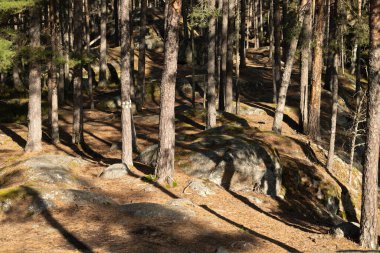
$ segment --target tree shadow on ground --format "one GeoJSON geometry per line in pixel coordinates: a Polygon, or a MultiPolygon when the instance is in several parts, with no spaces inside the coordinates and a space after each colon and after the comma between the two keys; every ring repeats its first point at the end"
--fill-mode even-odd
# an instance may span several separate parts
{"type": "MultiPolygon", "coordinates": [[[[78,251],[82,252],[89,253],[93,252],[91,248],[86,244],[69,231],[58,221],[54,218],[48,208],[44,208],[44,210],[42,210],[41,214],[50,226],[57,230],[68,243],[75,247],[78,251]]],[[[41,198],[39,193],[32,188],[27,186],[24,186],[25,191],[31,196],[32,196],[36,204],[41,207],[45,207],[46,205],[43,199],[41,198]]]]}

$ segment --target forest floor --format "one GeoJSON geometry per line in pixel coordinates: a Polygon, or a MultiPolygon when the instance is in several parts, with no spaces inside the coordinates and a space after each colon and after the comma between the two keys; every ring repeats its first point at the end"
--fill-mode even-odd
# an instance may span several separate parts
{"type": "MultiPolygon", "coordinates": [[[[44,134],[43,153],[25,154],[23,150],[27,137],[27,127],[25,123],[0,124],[0,168],[11,167],[31,157],[46,154],[56,154],[80,157],[87,162],[80,166],[76,166],[72,174],[86,182],[88,189],[109,197],[119,204],[146,202],[165,204],[174,199],[181,198],[189,199],[193,204],[185,206],[196,214],[188,220],[177,222],[170,220],[142,219],[128,216],[109,206],[86,205],[48,210],[31,216],[20,215],[16,212],[1,214],[0,252],[176,252],[214,252],[224,246],[230,252],[331,252],[353,250],[360,250],[358,243],[342,238],[335,238],[328,233],[329,229],[325,224],[309,220],[293,210],[285,210],[278,199],[254,192],[235,193],[219,187],[212,188],[216,194],[204,197],[196,194],[189,194],[184,190],[192,179],[177,167],[175,173],[176,187],[170,188],[142,179],[148,174],[153,174],[152,169],[137,163],[131,174],[120,179],[106,180],[98,177],[104,168],[111,164],[120,162],[120,149],[109,149],[113,144],[121,141],[119,113],[85,109],[84,126],[84,137],[86,144],[82,148],[71,145],[71,130],[72,114],[71,107],[67,105],[60,109],[60,122],[61,144],[51,145],[45,128],[44,134]]],[[[262,109],[268,113],[245,118],[251,126],[269,132],[273,121],[274,107],[271,101],[271,69],[266,67],[267,59],[263,50],[249,53],[248,67],[241,73],[242,83],[242,102],[249,106],[262,109]]],[[[323,164],[326,158],[323,149],[327,148],[330,108],[330,99],[323,99],[322,109],[323,127],[321,143],[313,144],[298,130],[297,96],[298,84],[295,77],[289,90],[286,114],[283,126],[283,134],[295,138],[313,149],[318,160],[323,164]]],[[[135,121],[139,147],[142,151],[147,147],[158,142],[159,107],[152,98],[147,104],[143,112],[135,116],[135,121]]],[[[204,130],[204,122],[181,117],[182,109],[191,107],[189,96],[177,96],[177,134],[195,134],[204,130]]],[[[281,143],[274,143],[280,152],[289,156],[299,153],[307,157],[302,147],[281,143]]],[[[148,60],[147,77],[159,80],[161,66],[148,60]]],[[[336,176],[344,185],[347,178],[347,172],[339,170],[337,165],[336,176]]],[[[179,75],[183,77],[190,73],[188,68],[180,66],[179,75]]],[[[345,161],[344,149],[338,147],[338,152],[345,161]]],[[[339,137],[338,141],[343,147],[344,137],[339,137]]],[[[330,96],[326,92],[322,96],[330,96]]],[[[198,97],[199,104],[202,97],[198,97]]]]}

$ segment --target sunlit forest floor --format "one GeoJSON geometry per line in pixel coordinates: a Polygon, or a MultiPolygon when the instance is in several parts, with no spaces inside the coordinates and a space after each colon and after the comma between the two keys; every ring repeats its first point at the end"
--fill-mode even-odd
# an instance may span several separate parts
{"type": "MultiPolygon", "coordinates": [[[[98,177],[104,168],[120,161],[120,130],[120,114],[117,108],[85,110],[84,125],[85,145],[78,147],[71,144],[72,110],[69,102],[59,110],[61,143],[56,145],[50,144],[48,130],[45,124],[43,150],[40,154],[23,154],[27,136],[27,124],[22,116],[7,117],[7,121],[18,121],[14,123],[1,123],[0,128],[0,177],[0,199],[4,205],[8,196],[4,190],[17,187],[24,183],[25,179],[18,175],[19,164],[31,157],[50,154],[80,157],[84,161],[71,167],[73,176],[84,182],[83,189],[108,197],[119,205],[142,202],[166,204],[175,199],[189,199],[178,203],[180,208],[192,210],[193,215],[187,220],[130,216],[112,205],[101,205],[94,203],[64,205],[34,214],[27,212],[29,200],[24,194],[20,204],[1,214],[1,251],[6,252],[178,252],[213,252],[222,246],[232,252],[325,252],[360,249],[358,244],[347,239],[335,238],[329,234],[330,222],[307,215],[306,209],[313,201],[296,194],[294,199],[273,198],[256,192],[234,192],[215,185],[210,186],[215,194],[204,196],[185,190],[193,178],[181,170],[181,165],[176,163],[175,179],[178,186],[169,189],[152,181],[146,175],[155,173],[152,168],[137,162],[130,174],[119,179],[107,180],[98,177]],[[1,174],[4,170],[12,171],[8,178],[1,174]]],[[[346,117],[338,127],[337,154],[332,175],[325,171],[326,151],[329,137],[331,93],[324,90],[322,96],[322,139],[317,143],[312,142],[305,136],[300,134],[298,108],[299,98],[298,70],[297,63],[289,92],[283,126],[283,137],[270,133],[275,107],[272,101],[272,72],[267,56],[268,50],[249,51],[248,67],[241,72],[241,108],[239,116],[227,115],[219,117],[218,124],[244,128],[243,133],[276,149],[285,171],[308,171],[340,189],[352,194],[350,199],[357,213],[360,200],[360,173],[354,169],[354,180],[352,186],[348,185],[347,129],[352,108],[353,83],[341,75],[341,98],[339,112],[341,117],[346,117]]],[[[153,144],[158,144],[159,102],[159,84],[161,69],[162,55],[150,52],[147,63],[147,96],[145,109],[134,117],[139,149],[143,150],[153,144]]],[[[176,117],[177,157],[181,155],[191,141],[191,136],[200,136],[205,127],[202,103],[203,91],[198,87],[196,108],[192,109],[191,92],[176,92],[176,117]]],[[[103,99],[114,98],[119,93],[116,85],[96,92],[96,105],[103,99]]],[[[1,115],[9,114],[15,97],[1,98],[1,115]]],[[[178,79],[190,78],[191,68],[179,65],[178,79]]],[[[109,49],[110,63],[117,67],[118,49],[109,49]]],[[[30,195],[34,202],[40,196],[36,193],[30,195]]],[[[206,73],[203,69],[198,69],[197,74],[206,73]]],[[[19,99],[20,108],[25,99],[19,99]]],[[[36,185],[25,185],[31,188],[36,185]]]]}

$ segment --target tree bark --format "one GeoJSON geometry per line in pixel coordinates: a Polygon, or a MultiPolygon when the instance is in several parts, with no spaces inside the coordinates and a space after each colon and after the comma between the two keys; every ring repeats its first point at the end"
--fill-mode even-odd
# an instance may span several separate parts
{"type": "Polygon", "coordinates": [[[121,60],[120,58],[121,66],[121,89],[122,111],[122,123],[121,121],[122,129],[122,162],[128,166],[133,166],[133,157],[132,137],[131,106],[132,104],[130,96],[131,84],[131,72],[130,59],[131,55],[130,44],[131,43],[130,36],[131,32],[130,17],[130,9],[131,5],[130,0],[120,0],[120,5],[121,9],[120,14],[121,42],[121,60]]]}
{"type": "Polygon", "coordinates": [[[73,84],[74,88],[73,97],[73,133],[72,140],[73,144],[80,145],[83,141],[83,113],[82,90],[82,64],[80,59],[82,52],[82,46],[83,24],[83,19],[82,21],[83,13],[83,4],[82,0],[74,0],[74,15],[75,17],[73,26],[74,38],[74,55],[78,58],[79,62],[74,67],[73,76],[74,80],[73,84]]]}
{"type": "Polygon", "coordinates": [[[160,182],[166,181],[171,187],[174,182],[173,178],[174,170],[175,134],[175,115],[174,111],[175,101],[175,88],[177,68],[180,20],[181,14],[181,0],[174,0],[169,3],[166,3],[167,7],[166,25],[165,47],[164,70],[162,75],[161,88],[161,105],[160,114],[159,137],[159,150],[155,174],[160,182]]]}
{"type": "Polygon", "coordinates": [[[311,7],[305,12],[305,16],[302,30],[303,36],[303,41],[301,51],[301,66],[300,89],[300,107],[301,121],[303,132],[307,132],[308,128],[309,91],[309,66],[311,54],[311,50],[310,45],[311,47],[312,27],[312,22],[311,7]]]}
{"type": "MultiPolygon", "coordinates": [[[[89,4],[89,0],[84,0],[85,21],[85,30],[86,52],[89,57],[90,55],[90,15],[89,4]]],[[[88,87],[90,103],[90,107],[93,111],[94,107],[93,90],[93,80],[94,78],[92,72],[91,63],[88,63],[86,67],[87,71],[88,81],[88,87]]]]}
{"type": "Polygon", "coordinates": [[[222,17],[221,38],[221,75],[220,79],[221,79],[219,90],[219,110],[224,111],[225,111],[225,91],[227,79],[227,61],[228,29],[228,16],[229,0],[222,0],[222,17]]]}
{"type": "Polygon", "coordinates": [[[56,9],[56,4],[55,0],[50,0],[50,8],[49,17],[50,23],[49,28],[50,26],[51,47],[52,55],[50,65],[48,87],[50,95],[51,93],[50,116],[50,122],[51,138],[53,143],[59,143],[59,128],[58,105],[58,93],[57,72],[56,59],[56,55],[58,51],[58,36],[56,24],[57,24],[56,9]]]}
{"type": "Polygon", "coordinates": [[[100,5],[101,11],[100,33],[100,48],[99,69],[99,87],[105,87],[107,84],[107,75],[106,77],[107,69],[107,0],[101,0],[101,7],[100,5]]]}
{"type": "Polygon", "coordinates": [[[233,65],[234,67],[233,60],[234,38],[235,37],[234,33],[235,29],[235,8],[236,8],[235,4],[235,0],[229,0],[228,11],[228,26],[227,53],[227,71],[225,93],[225,111],[231,113],[233,112],[233,65]]]}
{"type": "Polygon", "coordinates": [[[246,67],[246,45],[245,47],[246,41],[246,0],[240,0],[241,2],[241,12],[240,31],[240,44],[239,48],[240,60],[240,67],[241,69],[246,67]]]}
{"type": "Polygon", "coordinates": [[[361,227],[360,244],[364,247],[369,248],[374,250],[377,249],[378,243],[377,226],[378,228],[378,207],[377,203],[378,191],[378,172],[379,156],[380,134],[380,0],[370,0],[370,57],[369,61],[370,65],[370,72],[368,97],[367,130],[367,143],[366,147],[363,171],[362,192],[362,202],[360,226],[361,227]]]}
{"type": "MultiPolygon", "coordinates": [[[[273,125],[272,130],[277,133],[281,133],[282,129],[281,125],[283,120],[283,116],[285,107],[287,93],[288,87],[290,82],[294,59],[298,43],[300,31],[301,29],[297,28],[298,32],[294,34],[291,40],[284,72],[282,77],[282,81],[279,93],[278,106],[277,104],[273,125]]],[[[305,8],[305,6],[307,10],[310,6],[305,4],[307,4],[307,0],[302,0],[300,5],[298,17],[297,26],[300,27],[303,23],[305,8]]]]}
{"type": "MultiPolygon", "coordinates": [[[[208,59],[207,68],[208,76],[207,99],[207,129],[212,128],[216,126],[216,80],[215,76],[216,66],[215,67],[216,61],[216,51],[215,53],[216,45],[216,18],[214,15],[210,17],[208,25],[208,49],[209,47],[208,55],[208,59]]],[[[215,9],[216,5],[215,0],[209,0],[209,8],[215,9]]]]}
{"type": "MultiPolygon", "coordinates": [[[[29,74],[29,92],[28,115],[28,134],[27,141],[25,149],[26,152],[30,152],[39,151],[42,149],[41,138],[42,140],[42,132],[41,109],[41,81],[40,74],[41,76],[40,67],[37,61],[32,61],[30,65],[29,74]]],[[[31,11],[30,18],[30,44],[31,50],[37,50],[40,46],[40,37],[41,33],[40,20],[40,6],[36,5],[31,11]]]]}
{"type": "Polygon", "coordinates": [[[332,71],[332,90],[333,94],[332,101],[332,106],[331,127],[331,133],[329,147],[328,157],[326,167],[327,170],[331,171],[334,159],[335,144],[336,134],[336,126],[338,110],[338,88],[339,90],[337,67],[339,59],[338,53],[339,52],[335,51],[333,57],[333,62],[334,60],[332,71]]]}
{"type": "Polygon", "coordinates": [[[320,138],[320,116],[321,94],[321,84],[323,64],[323,50],[324,28],[325,4],[325,0],[317,0],[316,5],[316,17],[315,40],[315,44],[313,61],[312,84],[311,93],[310,110],[309,119],[308,134],[312,139],[317,140],[320,138]]]}
{"type": "Polygon", "coordinates": [[[144,102],[145,92],[145,53],[146,47],[145,43],[146,27],[146,20],[147,4],[147,0],[143,0],[141,1],[140,32],[139,57],[138,62],[138,82],[136,94],[136,106],[138,111],[141,111],[144,102]]]}
{"type": "Polygon", "coordinates": [[[277,100],[278,96],[277,91],[281,84],[281,28],[281,15],[279,3],[279,0],[273,0],[273,9],[274,39],[274,54],[272,62],[273,80],[273,102],[277,104],[277,100]]]}

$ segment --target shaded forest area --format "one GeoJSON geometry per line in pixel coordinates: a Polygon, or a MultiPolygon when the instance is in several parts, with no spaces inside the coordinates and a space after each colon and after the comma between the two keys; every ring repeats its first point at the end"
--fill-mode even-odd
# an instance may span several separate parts
{"type": "Polygon", "coordinates": [[[12,252],[308,252],[316,251],[357,252],[368,249],[378,250],[378,174],[380,146],[380,0],[189,0],[0,0],[0,219],[2,250],[12,252]]]}

